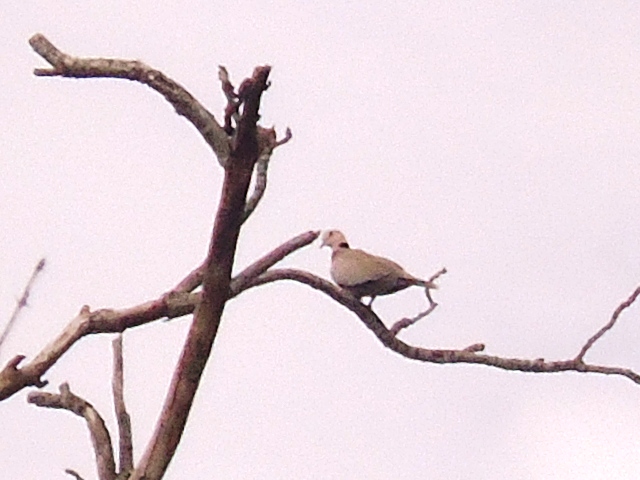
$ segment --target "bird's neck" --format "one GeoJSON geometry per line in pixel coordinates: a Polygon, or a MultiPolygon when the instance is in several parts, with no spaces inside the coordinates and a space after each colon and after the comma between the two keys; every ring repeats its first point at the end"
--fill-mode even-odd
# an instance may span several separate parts
{"type": "Polygon", "coordinates": [[[332,247],[332,258],[334,258],[339,253],[350,249],[349,244],[346,242],[342,242],[332,247]]]}

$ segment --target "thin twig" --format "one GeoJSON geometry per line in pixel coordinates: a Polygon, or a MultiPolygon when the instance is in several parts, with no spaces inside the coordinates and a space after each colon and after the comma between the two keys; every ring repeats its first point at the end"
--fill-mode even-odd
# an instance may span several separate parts
{"type": "Polygon", "coordinates": [[[74,470],[70,469],[65,469],[65,473],[66,473],[72,476],[77,480],[84,480],[83,477],[74,470]]]}
{"type": "MultiPolygon", "coordinates": [[[[269,164],[273,151],[278,147],[290,141],[292,137],[292,133],[290,128],[286,129],[285,136],[280,140],[276,139],[275,129],[270,129],[264,128],[257,126],[261,153],[256,163],[254,171],[254,182],[253,191],[246,202],[242,218],[243,224],[255,210],[263,197],[267,186],[267,175],[269,164]]],[[[227,99],[227,105],[225,108],[225,116],[224,129],[227,135],[233,135],[235,129],[233,124],[237,125],[240,119],[240,108],[242,101],[239,95],[235,92],[235,88],[231,82],[227,69],[223,66],[219,66],[218,76],[222,86],[222,89],[227,99]]]]}
{"type": "Polygon", "coordinates": [[[186,293],[191,292],[201,285],[204,271],[205,264],[204,262],[193,270],[171,290],[177,293],[186,293]]]}
{"type": "Polygon", "coordinates": [[[267,174],[270,161],[273,151],[279,146],[286,144],[292,137],[291,129],[287,127],[285,135],[280,141],[276,140],[276,133],[274,128],[268,129],[261,128],[259,131],[262,148],[262,152],[256,164],[254,175],[255,178],[254,183],[253,190],[246,202],[242,219],[243,224],[255,210],[263,197],[267,186],[267,174]]]}
{"type": "Polygon", "coordinates": [[[255,210],[263,196],[266,190],[267,184],[267,175],[269,163],[275,144],[275,130],[271,129],[261,129],[260,136],[262,147],[262,152],[259,157],[254,170],[254,184],[252,193],[246,201],[241,221],[244,223],[255,210]]]}
{"type": "Polygon", "coordinates": [[[60,394],[55,394],[43,392],[31,392],[28,397],[28,402],[41,407],[67,410],[85,419],[89,430],[95,454],[98,472],[98,478],[101,480],[115,480],[116,475],[113,451],[110,436],[103,419],[94,407],[87,401],[71,392],[68,383],[62,383],[59,388],[60,394]]]}
{"type": "Polygon", "coordinates": [[[634,291],[627,300],[624,301],[615,309],[609,322],[604,326],[589,339],[582,348],[576,357],[576,361],[581,362],[587,352],[594,344],[598,340],[609,330],[614,326],[620,315],[623,311],[632,305],[640,294],[640,285],[634,291]]]}
{"type": "MultiPolygon", "coordinates": [[[[392,334],[396,335],[403,329],[413,325],[433,312],[438,305],[433,299],[430,292],[430,288],[425,287],[425,294],[429,302],[429,306],[427,310],[421,312],[415,316],[410,318],[404,318],[398,321],[389,329],[392,334]]],[[[438,278],[447,272],[446,268],[442,268],[428,279],[426,283],[433,283],[438,278]]]]}
{"type": "Polygon", "coordinates": [[[410,326],[418,322],[418,321],[432,313],[438,305],[437,303],[431,302],[427,310],[421,312],[415,316],[410,318],[404,318],[394,323],[392,327],[389,330],[394,336],[398,334],[401,330],[410,326]]]}
{"type": "Polygon", "coordinates": [[[446,268],[443,268],[437,272],[433,275],[427,280],[427,283],[432,283],[440,277],[448,272],[446,268]]]}
{"type": "Polygon", "coordinates": [[[232,298],[240,294],[245,288],[246,284],[289,255],[315,241],[319,235],[321,231],[308,231],[290,239],[256,261],[247,267],[234,277],[230,284],[230,297],[232,298]]]}
{"type": "Polygon", "coordinates": [[[119,435],[119,474],[130,472],[133,468],[133,452],[131,422],[130,417],[126,409],[124,398],[123,344],[123,334],[118,334],[116,338],[112,341],[113,355],[113,374],[112,387],[116,417],[119,435]]]}
{"type": "Polygon", "coordinates": [[[239,100],[234,87],[230,80],[230,79],[227,69],[220,64],[218,73],[218,77],[221,82],[221,86],[227,100],[227,105],[225,108],[225,114],[224,129],[227,135],[232,135],[234,131],[233,122],[237,125],[240,115],[239,110],[241,102],[239,100]]]}
{"type": "Polygon", "coordinates": [[[17,302],[15,307],[4,329],[0,335],[0,351],[3,345],[20,313],[28,304],[28,299],[31,293],[31,290],[38,275],[41,273],[45,266],[45,258],[41,258],[34,268],[21,296],[17,302]]]}
{"type": "Polygon", "coordinates": [[[285,136],[280,140],[276,141],[275,147],[277,147],[285,144],[289,142],[292,138],[292,133],[291,128],[287,127],[285,132],[285,136]]]}

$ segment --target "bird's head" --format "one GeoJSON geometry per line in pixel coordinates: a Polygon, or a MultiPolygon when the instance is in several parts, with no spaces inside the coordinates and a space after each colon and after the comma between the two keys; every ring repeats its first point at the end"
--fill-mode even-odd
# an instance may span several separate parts
{"type": "Polygon", "coordinates": [[[349,248],[349,245],[343,233],[337,230],[327,230],[322,233],[321,238],[321,243],[320,247],[329,246],[334,250],[338,248],[349,248]]]}

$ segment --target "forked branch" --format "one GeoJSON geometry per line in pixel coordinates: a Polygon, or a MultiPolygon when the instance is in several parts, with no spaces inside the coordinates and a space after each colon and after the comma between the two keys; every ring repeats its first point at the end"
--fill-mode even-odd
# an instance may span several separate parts
{"type": "MultiPolygon", "coordinates": [[[[192,314],[200,301],[201,293],[189,293],[201,284],[204,274],[204,264],[189,274],[172,289],[156,299],[125,309],[103,309],[92,311],[85,305],[78,314],[51,343],[44,347],[38,355],[26,365],[18,367],[25,357],[21,355],[14,357],[0,372],[0,401],[6,399],[27,386],[44,387],[47,382],[42,379],[45,374],[74,343],[84,336],[93,334],[122,332],[128,329],[165,318],[175,318],[192,314]]],[[[279,246],[240,272],[231,280],[229,297],[233,298],[243,291],[247,283],[287,256],[314,241],[320,232],[310,231],[297,236],[279,246]]]]}
{"type": "Polygon", "coordinates": [[[85,419],[89,430],[95,454],[98,471],[98,478],[101,480],[115,480],[116,476],[113,450],[110,436],[103,419],[94,407],[88,402],[82,398],[72,393],[67,383],[63,383],[59,389],[60,393],[56,394],[41,392],[31,392],[28,397],[29,403],[42,407],[67,410],[85,419]]]}
{"type": "MultiPolygon", "coordinates": [[[[433,299],[430,293],[430,289],[425,287],[425,294],[429,302],[429,307],[424,311],[410,318],[404,318],[394,323],[392,327],[389,329],[392,334],[397,335],[401,330],[413,325],[433,312],[438,305],[433,299]]],[[[446,268],[443,268],[428,279],[426,283],[432,283],[441,276],[447,272],[446,268]]]]}

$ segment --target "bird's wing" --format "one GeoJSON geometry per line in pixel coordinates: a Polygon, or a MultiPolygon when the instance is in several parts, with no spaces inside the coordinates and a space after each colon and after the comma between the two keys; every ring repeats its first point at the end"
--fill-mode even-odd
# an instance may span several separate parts
{"type": "Polygon", "coordinates": [[[384,258],[369,254],[359,249],[345,249],[336,252],[332,260],[331,274],[337,284],[347,287],[355,286],[374,281],[390,276],[403,277],[408,275],[399,265],[392,261],[384,258]]]}

